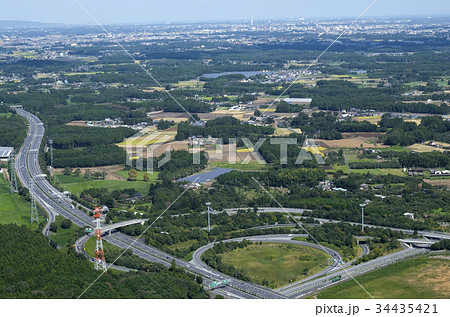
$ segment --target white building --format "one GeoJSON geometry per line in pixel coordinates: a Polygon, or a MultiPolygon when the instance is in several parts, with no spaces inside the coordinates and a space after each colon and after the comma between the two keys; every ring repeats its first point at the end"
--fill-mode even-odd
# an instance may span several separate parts
{"type": "Polygon", "coordinates": [[[0,162],[8,162],[10,159],[14,150],[14,148],[10,147],[0,147],[0,162]]]}
{"type": "Polygon", "coordinates": [[[414,220],[414,213],[404,213],[404,217],[405,215],[406,217],[414,220]]]}

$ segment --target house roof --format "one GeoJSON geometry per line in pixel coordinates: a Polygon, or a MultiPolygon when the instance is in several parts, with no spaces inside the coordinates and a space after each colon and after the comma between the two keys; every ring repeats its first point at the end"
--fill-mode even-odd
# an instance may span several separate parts
{"type": "Polygon", "coordinates": [[[14,150],[14,148],[10,147],[0,147],[0,158],[9,158],[11,154],[14,150]]]}

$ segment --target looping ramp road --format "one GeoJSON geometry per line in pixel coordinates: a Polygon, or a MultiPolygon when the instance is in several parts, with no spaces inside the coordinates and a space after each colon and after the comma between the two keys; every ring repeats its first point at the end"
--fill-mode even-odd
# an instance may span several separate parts
{"type": "MultiPolygon", "coordinates": [[[[16,109],[17,113],[29,121],[29,132],[17,156],[15,165],[18,177],[22,185],[32,190],[36,201],[48,213],[48,221],[43,230],[44,236],[49,236],[49,225],[55,221],[55,216],[60,215],[70,220],[76,225],[83,227],[93,227],[93,220],[83,211],[90,210],[79,204],[75,207],[72,200],[66,197],[48,182],[48,180],[44,177],[39,165],[39,152],[45,131],[44,125],[38,117],[22,109],[16,109]]],[[[197,250],[194,261],[190,263],[174,257],[125,234],[117,232],[106,236],[105,240],[114,245],[123,249],[129,249],[136,255],[148,260],[161,263],[166,266],[170,266],[171,261],[175,259],[176,265],[192,273],[203,277],[205,286],[214,281],[224,279],[225,275],[206,266],[201,262],[199,255],[203,247],[197,250]]],[[[275,299],[288,298],[299,298],[304,297],[320,289],[331,285],[328,275],[305,282],[292,284],[278,291],[272,290],[262,286],[233,279],[231,285],[218,289],[213,292],[233,298],[271,298],[275,299]]],[[[416,254],[420,254],[427,251],[417,249],[409,249],[354,266],[350,267],[346,270],[340,270],[332,265],[326,273],[341,274],[343,280],[351,278],[349,274],[356,276],[416,254]]],[[[296,243],[285,237],[283,238],[271,236],[251,237],[259,241],[268,239],[272,241],[280,241],[288,243],[296,243]]],[[[448,238],[450,235],[433,232],[418,232],[425,237],[437,239],[448,238]]],[[[76,248],[77,252],[83,252],[85,239],[77,241],[76,248]]],[[[110,226],[111,230],[117,228],[118,224],[114,224],[116,227],[110,226]]],[[[333,257],[341,257],[333,251],[333,257]]],[[[289,211],[296,214],[293,209],[289,211]]],[[[296,213],[302,213],[302,209],[296,213]]],[[[122,224],[127,225],[132,223],[122,224]]]]}

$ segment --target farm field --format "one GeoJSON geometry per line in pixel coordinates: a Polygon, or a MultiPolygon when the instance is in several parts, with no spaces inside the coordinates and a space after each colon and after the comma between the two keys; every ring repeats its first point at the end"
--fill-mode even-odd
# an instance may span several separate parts
{"type": "Polygon", "coordinates": [[[146,193],[148,192],[151,182],[137,181],[112,180],[111,180],[91,180],[91,181],[75,183],[68,183],[64,184],[64,189],[70,191],[74,195],[79,196],[84,190],[92,188],[107,188],[111,192],[115,190],[121,190],[131,188],[135,189],[137,192],[146,193]]]}
{"type": "MultiPolygon", "coordinates": [[[[418,298],[449,298],[450,294],[450,258],[448,254],[444,256],[425,257],[399,262],[371,273],[358,277],[358,282],[375,298],[389,299],[418,298]]],[[[353,298],[357,299],[364,298],[370,298],[353,280],[336,285],[321,292],[316,296],[320,299],[337,298],[353,298]]]]}
{"type": "Polygon", "coordinates": [[[445,187],[450,188],[450,178],[448,177],[444,179],[425,179],[424,181],[429,184],[433,186],[447,186],[445,187]]]}
{"type": "Polygon", "coordinates": [[[445,149],[427,145],[423,144],[413,144],[413,145],[406,147],[409,149],[418,152],[426,152],[437,151],[442,152],[446,151],[445,149]]]}
{"type": "Polygon", "coordinates": [[[360,174],[369,173],[373,175],[387,175],[389,174],[397,176],[404,176],[406,175],[402,170],[401,168],[395,169],[388,168],[384,169],[351,169],[351,172],[360,174]]]}
{"type": "Polygon", "coordinates": [[[234,266],[240,269],[244,269],[251,280],[260,284],[266,284],[262,281],[268,282],[269,287],[276,288],[286,285],[293,281],[301,279],[318,272],[326,267],[327,261],[327,256],[324,252],[308,247],[298,245],[278,243],[265,243],[250,245],[243,249],[237,249],[223,255],[222,260],[225,264],[234,266]]]}
{"type": "Polygon", "coordinates": [[[329,140],[319,139],[315,140],[316,144],[324,146],[330,148],[361,148],[361,144],[363,148],[385,148],[390,147],[377,142],[377,136],[366,136],[358,135],[354,134],[352,138],[344,138],[351,136],[347,134],[343,134],[344,139],[336,140],[329,140]]]}
{"type": "Polygon", "coordinates": [[[357,121],[361,122],[363,121],[367,121],[373,124],[377,124],[381,119],[381,116],[367,116],[365,117],[355,117],[354,120],[357,121]]]}
{"type": "Polygon", "coordinates": [[[265,170],[267,167],[263,164],[259,164],[259,163],[255,161],[251,161],[247,163],[249,164],[243,164],[238,162],[237,164],[233,164],[226,162],[210,162],[209,166],[212,167],[227,168],[245,171],[261,170],[265,170]]]}
{"type": "Polygon", "coordinates": [[[176,127],[172,127],[168,129],[160,131],[155,128],[157,127],[149,127],[144,129],[138,134],[127,139],[122,142],[117,144],[117,146],[124,148],[128,146],[133,146],[133,148],[138,147],[146,147],[149,145],[157,143],[163,143],[168,142],[174,140],[177,133],[176,127]]]}
{"type": "MultiPolygon", "coordinates": [[[[150,182],[155,181],[157,180],[159,172],[148,173],[144,171],[137,171],[137,178],[138,180],[142,180],[144,174],[148,174],[149,180],[150,182]]],[[[118,175],[123,179],[127,179],[128,177],[128,170],[121,170],[114,173],[118,175]]]]}
{"type": "Polygon", "coordinates": [[[92,172],[105,172],[106,174],[105,180],[118,180],[125,179],[115,173],[124,169],[124,165],[111,165],[109,166],[104,166],[84,168],[80,168],[81,172],[80,177],[62,175],[63,168],[57,168],[53,169],[53,173],[58,179],[58,181],[62,183],[82,182],[84,178],[87,182],[90,179],[84,177],[84,173],[85,175],[86,170],[90,170],[92,172]]]}

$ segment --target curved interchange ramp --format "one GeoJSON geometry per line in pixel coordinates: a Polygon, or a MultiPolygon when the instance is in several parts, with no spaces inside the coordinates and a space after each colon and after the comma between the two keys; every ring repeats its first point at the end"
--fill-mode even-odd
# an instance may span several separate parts
{"type": "MultiPolygon", "coordinates": [[[[45,131],[42,121],[36,116],[20,108],[16,108],[17,113],[29,121],[29,132],[16,158],[16,169],[18,177],[23,186],[29,189],[33,188],[33,193],[37,202],[48,213],[48,221],[43,230],[44,236],[49,236],[49,225],[55,221],[55,216],[60,215],[70,220],[75,224],[81,227],[94,227],[92,220],[84,211],[90,210],[66,197],[52,185],[44,176],[39,165],[39,152],[45,131]]],[[[138,239],[130,237],[120,232],[116,232],[106,236],[105,240],[114,245],[123,249],[130,249],[134,254],[150,261],[157,262],[169,267],[173,259],[178,266],[192,273],[203,276],[205,285],[209,285],[213,281],[224,279],[224,274],[213,270],[202,263],[198,256],[192,263],[176,258],[151,246],[147,245],[138,239]]],[[[255,284],[233,279],[231,284],[215,290],[213,292],[233,298],[271,298],[275,299],[288,298],[301,298],[330,285],[336,281],[330,281],[330,274],[297,284],[292,284],[287,287],[277,291],[255,284]]],[[[408,249],[347,268],[330,266],[329,273],[342,275],[342,280],[346,280],[394,262],[427,251],[420,249],[408,249]]],[[[418,234],[433,239],[446,239],[450,238],[448,234],[437,232],[427,232],[423,231],[418,234]]],[[[146,220],[139,219],[132,223],[116,224],[110,227],[105,226],[107,232],[122,226],[132,224],[146,220]]],[[[78,240],[76,246],[78,252],[83,253],[85,240],[78,240]]],[[[267,236],[250,238],[262,240],[269,239],[276,241],[281,237],[267,236]]],[[[288,212],[295,214],[301,214],[305,210],[292,208],[288,212]]],[[[297,243],[285,237],[279,241],[289,243],[297,243]]],[[[275,212],[275,208],[261,208],[266,212],[275,212]]],[[[409,233],[410,230],[404,230],[396,228],[388,228],[394,230],[409,233]]],[[[323,219],[323,222],[336,222],[331,220],[323,219]]],[[[333,257],[340,257],[334,250],[333,257]]],[[[198,253],[208,244],[195,252],[198,253]]],[[[317,248],[322,248],[321,246],[313,245],[317,248]]],[[[115,268],[111,264],[107,267],[115,268]]],[[[228,212],[235,213],[234,209],[228,212]]]]}

